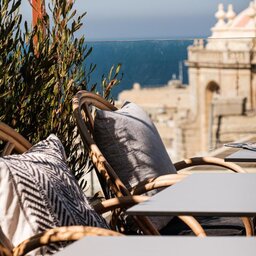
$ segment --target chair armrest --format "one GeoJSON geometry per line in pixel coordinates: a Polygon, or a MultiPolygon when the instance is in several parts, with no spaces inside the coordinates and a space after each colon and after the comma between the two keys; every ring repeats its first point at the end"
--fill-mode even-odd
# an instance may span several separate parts
{"type": "Polygon", "coordinates": [[[110,211],[121,208],[126,209],[132,206],[141,202],[143,202],[149,199],[149,197],[147,196],[126,196],[124,197],[118,197],[110,199],[100,202],[97,204],[93,206],[95,210],[98,214],[102,214],[107,212],[110,211]]]}
{"type": "Polygon", "coordinates": [[[96,227],[78,226],[70,226],[66,227],[59,227],[48,230],[32,237],[24,241],[17,246],[13,250],[13,256],[22,256],[35,249],[49,244],[61,242],[74,241],[78,240],[86,236],[122,236],[122,234],[114,231],[96,227]]]}
{"type": "Polygon", "coordinates": [[[139,183],[130,190],[130,193],[133,195],[140,195],[152,190],[156,189],[161,188],[167,187],[175,184],[178,182],[179,182],[189,175],[190,174],[170,174],[166,175],[163,175],[156,178],[151,178],[139,183]]]}
{"type": "Polygon", "coordinates": [[[194,166],[205,165],[217,166],[225,168],[230,170],[234,172],[241,173],[246,173],[246,171],[235,163],[227,162],[226,162],[222,159],[214,157],[193,157],[195,158],[191,158],[180,161],[175,163],[174,165],[177,171],[179,171],[186,168],[194,166]]]}

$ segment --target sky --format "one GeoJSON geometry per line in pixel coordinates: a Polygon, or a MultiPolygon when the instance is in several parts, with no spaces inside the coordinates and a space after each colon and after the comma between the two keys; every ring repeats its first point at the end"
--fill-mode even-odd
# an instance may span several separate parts
{"type": "MultiPolygon", "coordinates": [[[[226,11],[228,4],[232,3],[237,14],[248,7],[250,0],[76,0],[75,6],[79,12],[88,12],[84,20],[84,25],[81,31],[85,36],[87,40],[122,40],[145,39],[169,39],[174,38],[205,37],[210,35],[210,29],[216,22],[214,15],[217,10],[218,3],[223,3],[226,11]]],[[[28,4],[28,0],[22,0],[22,6],[21,10],[24,16],[27,20],[31,20],[31,9],[28,4]]]]}

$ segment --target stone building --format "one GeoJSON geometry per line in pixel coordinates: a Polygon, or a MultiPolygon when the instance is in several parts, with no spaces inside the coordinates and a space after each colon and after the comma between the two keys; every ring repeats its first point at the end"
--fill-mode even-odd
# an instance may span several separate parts
{"type": "Polygon", "coordinates": [[[256,1],[250,3],[249,7],[237,15],[234,11],[232,4],[228,5],[227,12],[221,3],[215,15],[217,22],[212,29],[212,34],[205,42],[201,39],[194,40],[194,44],[188,47],[188,58],[186,62],[188,66],[189,86],[182,85],[177,81],[172,81],[167,85],[160,88],[145,88],[141,89],[139,85],[135,85],[131,91],[123,91],[119,96],[119,101],[128,100],[136,102],[148,111],[156,125],[165,144],[170,153],[175,160],[199,154],[203,154],[219,147],[224,143],[237,140],[256,132],[256,117],[255,113],[256,105],[256,1]]]}

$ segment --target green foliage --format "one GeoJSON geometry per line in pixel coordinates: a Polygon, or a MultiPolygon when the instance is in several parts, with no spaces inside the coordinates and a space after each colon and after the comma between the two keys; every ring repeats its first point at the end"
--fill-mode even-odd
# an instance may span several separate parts
{"type": "Polygon", "coordinates": [[[19,72],[20,62],[20,56],[21,54],[19,45],[20,31],[21,15],[18,14],[18,8],[20,4],[20,1],[12,1],[12,4],[10,4],[10,0],[1,0],[0,3],[0,66],[0,119],[3,119],[4,115],[5,115],[2,110],[8,110],[8,101],[12,99],[10,99],[10,93],[13,89],[15,87],[16,81],[20,81],[21,77],[19,72]]]}
{"type": "Polygon", "coordinates": [[[102,91],[103,97],[107,99],[110,98],[111,94],[111,91],[113,87],[118,85],[122,79],[123,75],[122,73],[120,78],[120,74],[121,64],[118,64],[116,68],[114,67],[116,66],[112,66],[107,77],[106,78],[103,74],[102,81],[102,91]],[[114,74],[113,72],[114,70],[114,74]]]}
{"type": "MultiPolygon", "coordinates": [[[[86,71],[85,66],[86,59],[93,50],[87,48],[84,37],[76,37],[77,32],[82,26],[82,20],[85,14],[77,16],[71,1],[65,0],[51,0],[49,7],[50,12],[44,16],[33,29],[29,29],[26,21],[24,24],[24,28],[21,32],[21,16],[18,11],[20,0],[0,0],[0,106],[0,120],[15,128],[33,144],[45,138],[51,133],[55,133],[60,138],[64,145],[70,165],[76,174],[78,179],[82,176],[82,171],[86,158],[79,141],[72,115],[72,98],[78,90],[85,89],[95,91],[96,85],[89,86],[90,75],[96,66],[91,64],[86,71]]],[[[118,65],[113,75],[113,69],[107,79],[103,77],[104,96],[109,97],[111,88],[120,82],[118,78],[120,65],[118,65]]]]}

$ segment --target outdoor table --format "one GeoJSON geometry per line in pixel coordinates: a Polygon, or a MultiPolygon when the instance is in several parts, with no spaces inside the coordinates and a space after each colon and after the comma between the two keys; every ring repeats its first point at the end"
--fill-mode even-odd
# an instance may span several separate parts
{"type": "Polygon", "coordinates": [[[148,200],[132,207],[127,210],[126,213],[132,215],[158,215],[174,215],[213,216],[245,217],[256,216],[256,174],[226,173],[202,173],[198,174],[192,174],[190,175],[180,182],[163,190],[152,197],[148,200]]]}
{"type": "Polygon", "coordinates": [[[166,256],[214,256],[255,256],[256,250],[256,238],[250,237],[208,237],[204,238],[192,237],[169,237],[154,236],[156,237],[148,236],[126,236],[122,237],[86,237],[68,246],[62,251],[54,255],[57,256],[68,256],[72,255],[81,256],[126,256],[134,256],[138,255],[143,256],[159,256],[157,255],[166,256]]]}
{"type": "Polygon", "coordinates": [[[256,162],[256,151],[244,149],[240,149],[242,150],[237,151],[234,153],[224,158],[226,159],[223,159],[227,162],[256,162]]]}

